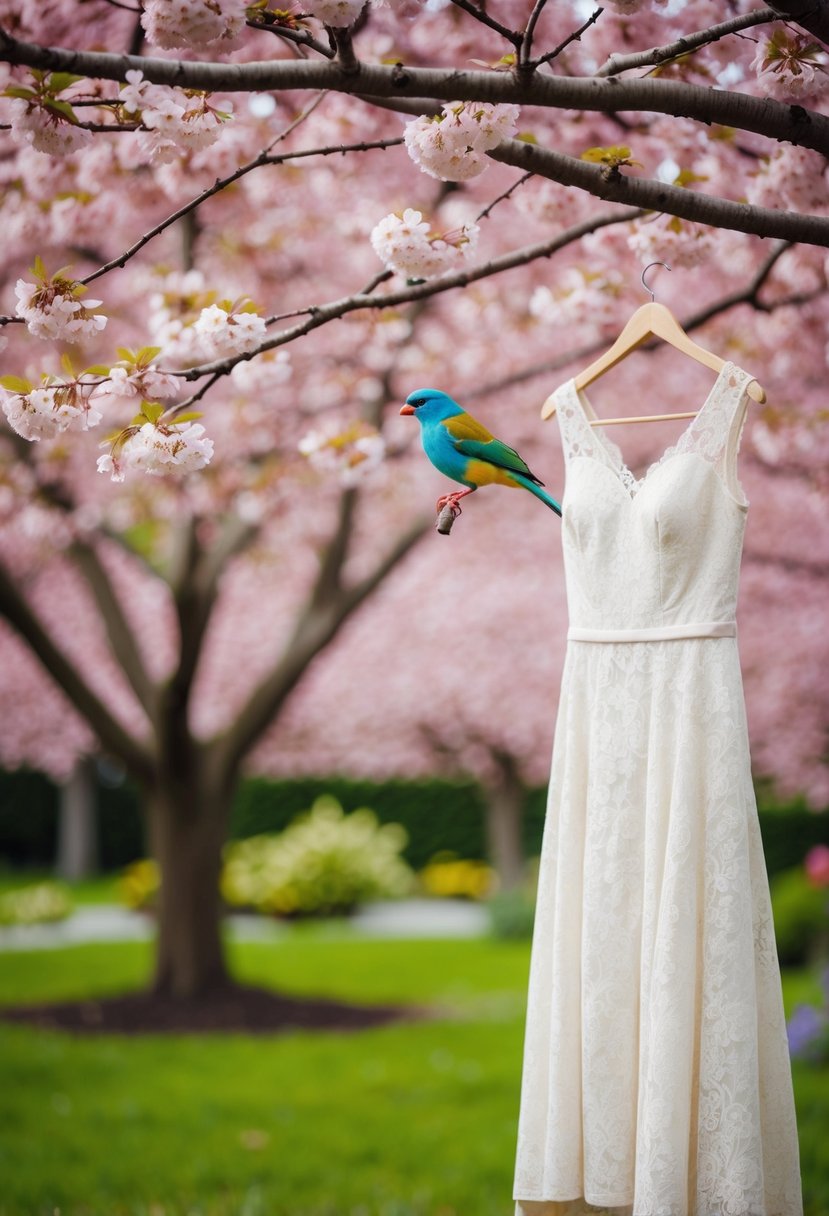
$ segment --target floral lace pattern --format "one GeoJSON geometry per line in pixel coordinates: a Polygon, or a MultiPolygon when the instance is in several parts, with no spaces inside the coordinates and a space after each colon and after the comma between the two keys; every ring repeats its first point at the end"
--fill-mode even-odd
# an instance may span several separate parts
{"type": "MultiPolygon", "coordinates": [[[[654,641],[569,643],[562,685],[542,850],[530,973],[515,1178],[516,1216],[802,1216],[795,1117],[771,909],[751,777],[740,668],[735,638],[704,638],[654,641]]],[[[589,406],[563,385],[557,408],[569,467],[563,523],[571,622],[620,628],[733,617],[745,513],[735,472],[748,374],[727,364],[698,416],[672,448],[632,485],[616,448],[589,426],[589,406]]]]}

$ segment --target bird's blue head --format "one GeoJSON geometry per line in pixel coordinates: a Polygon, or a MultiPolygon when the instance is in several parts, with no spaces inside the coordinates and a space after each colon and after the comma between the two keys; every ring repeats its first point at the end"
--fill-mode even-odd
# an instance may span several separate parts
{"type": "Polygon", "coordinates": [[[400,411],[401,415],[415,415],[421,423],[439,422],[464,412],[455,401],[442,391],[430,388],[424,388],[410,393],[400,411]]]}

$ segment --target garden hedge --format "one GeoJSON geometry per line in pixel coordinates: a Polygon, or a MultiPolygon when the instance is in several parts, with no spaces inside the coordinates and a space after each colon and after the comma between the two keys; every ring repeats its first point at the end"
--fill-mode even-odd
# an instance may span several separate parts
{"type": "MultiPolygon", "coordinates": [[[[417,869],[439,850],[450,850],[462,857],[485,858],[482,791],[474,781],[452,782],[441,779],[389,781],[381,784],[335,777],[291,780],[247,779],[241,787],[232,812],[231,837],[239,839],[260,833],[279,831],[323,793],[333,794],[347,811],[368,805],[382,822],[392,821],[402,823],[410,837],[404,856],[417,869]]],[[[57,838],[58,788],[37,772],[0,773],[0,865],[9,868],[44,869],[54,862],[57,838]]],[[[815,814],[800,799],[784,804],[776,802],[769,783],[758,783],[757,791],[765,853],[770,876],[798,863],[815,843],[829,843],[829,813],[815,814]]],[[[102,870],[113,870],[147,853],[136,792],[127,784],[100,783],[98,791],[99,858],[102,870]]],[[[545,808],[545,789],[527,792],[523,829],[526,855],[539,853],[545,808]]]]}

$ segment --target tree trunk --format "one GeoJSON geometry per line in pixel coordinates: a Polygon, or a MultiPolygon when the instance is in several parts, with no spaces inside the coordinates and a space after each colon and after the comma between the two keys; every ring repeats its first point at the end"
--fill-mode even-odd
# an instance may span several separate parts
{"type": "Polygon", "coordinates": [[[95,774],[94,763],[89,757],[79,760],[69,778],[60,790],[57,858],[56,871],[59,877],[71,881],[87,877],[95,871],[97,863],[96,820],[95,809],[95,774]]]}
{"type": "Polygon", "coordinates": [[[495,757],[498,765],[498,777],[485,787],[486,811],[485,826],[488,855],[498,874],[502,890],[510,890],[520,885],[524,874],[524,860],[522,838],[522,824],[525,789],[520,777],[517,766],[512,757],[500,753],[495,757]]]}
{"type": "Polygon", "coordinates": [[[221,931],[221,904],[219,890],[222,845],[225,841],[232,791],[223,795],[198,789],[199,783],[194,782],[185,789],[156,788],[148,797],[148,817],[153,853],[161,872],[161,889],[159,894],[157,952],[153,992],[184,999],[204,996],[231,985],[225,960],[221,931]]]}

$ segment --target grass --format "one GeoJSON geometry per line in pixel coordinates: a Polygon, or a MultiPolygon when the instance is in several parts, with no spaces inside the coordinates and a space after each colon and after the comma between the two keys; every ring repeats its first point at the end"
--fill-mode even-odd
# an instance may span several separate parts
{"type": "MultiPolygon", "coordinates": [[[[431,1001],[442,1008],[443,1019],[346,1035],[294,1033],[272,1039],[238,1036],[78,1038],[14,1027],[0,1028],[0,1216],[248,1216],[510,1216],[529,950],[526,942],[335,940],[297,932],[274,943],[245,943],[233,947],[234,970],[241,979],[291,990],[364,1000],[431,1001]]],[[[11,1002],[90,996],[140,986],[149,974],[150,950],[141,943],[85,946],[58,951],[0,955],[0,1000],[11,1002]]],[[[808,1216],[829,1216],[829,1168],[824,1152],[829,1116],[829,1071],[795,1067],[808,1216]]],[[[816,995],[811,977],[798,974],[787,981],[787,999],[798,1001],[816,995]]]]}

